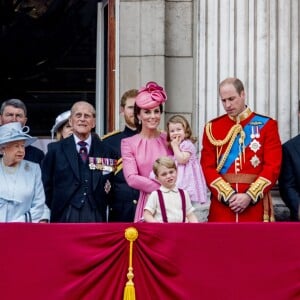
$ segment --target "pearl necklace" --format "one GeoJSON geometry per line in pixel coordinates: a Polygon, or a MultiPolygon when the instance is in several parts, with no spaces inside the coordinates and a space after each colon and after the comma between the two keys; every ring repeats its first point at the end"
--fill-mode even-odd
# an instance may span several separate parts
{"type": "Polygon", "coordinates": [[[19,166],[20,164],[16,165],[18,166],[10,167],[5,165],[2,157],[1,162],[1,173],[3,174],[3,178],[5,182],[5,184],[3,187],[3,191],[6,196],[4,198],[11,200],[14,200],[15,198],[15,194],[16,190],[17,180],[19,173],[20,172],[16,172],[20,169],[19,166]]]}
{"type": "Polygon", "coordinates": [[[19,167],[19,164],[18,164],[15,166],[9,167],[11,166],[6,166],[4,163],[3,157],[1,160],[1,165],[4,173],[11,174],[12,174],[16,173],[19,167]]]}

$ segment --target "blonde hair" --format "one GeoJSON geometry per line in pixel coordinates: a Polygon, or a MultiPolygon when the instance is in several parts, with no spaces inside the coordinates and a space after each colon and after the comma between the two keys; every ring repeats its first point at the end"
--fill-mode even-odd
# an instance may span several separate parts
{"type": "Polygon", "coordinates": [[[155,160],[154,164],[153,165],[153,171],[156,176],[158,176],[158,173],[159,167],[164,166],[169,169],[171,168],[175,168],[173,169],[177,170],[176,164],[174,160],[170,157],[166,156],[162,156],[155,160]]]}
{"type": "Polygon", "coordinates": [[[181,115],[174,115],[168,120],[167,125],[167,140],[170,145],[171,140],[170,138],[169,127],[170,123],[178,123],[182,125],[184,129],[185,133],[185,139],[188,139],[192,141],[192,143],[196,143],[197,141],[197,137],[195,137],[192,135],[192,131],[191,127],[189,123],[185,117],[181,115]]]}
{"type": "Polygon", "coordinates": [[[63,139],[64,139],[62,132],[63,132],[64,126],[68,125],[66,124],[70,125],[69,120],[69,119],[67,120],[57,129],[56,134],[56,140],[59,141],[63,139]]]}

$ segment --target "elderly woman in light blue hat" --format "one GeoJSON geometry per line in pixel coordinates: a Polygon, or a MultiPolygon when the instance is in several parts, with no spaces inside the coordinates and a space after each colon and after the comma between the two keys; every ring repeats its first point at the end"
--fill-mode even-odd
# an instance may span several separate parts
{"type": "Polygon", "coordinates": [[[41,178],[41,171],[38,164],[24,160],[25,152],[25,147],[33,143],[36,139],[27,134],[29,130],[28,126],[22,127],[20,122],[13,122],[0,126],[0,152],[2,156],[0,160],[0,222],[39,222],[44,212],[45,200],[44,190],[41,178]]]}

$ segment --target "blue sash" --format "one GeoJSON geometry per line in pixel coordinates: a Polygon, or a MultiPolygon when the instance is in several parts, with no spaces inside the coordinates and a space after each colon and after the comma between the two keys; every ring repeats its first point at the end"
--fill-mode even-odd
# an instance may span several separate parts
{"type": "MultiPolygon", "coordinates": [[[[244,139],[245,148],[248,147],[252,139],[251,138],[251,131],[253,126],[259,127],[258,128],[260,133],[261,130],[266,124],[269,119],[268,117],[263,116],[259,115],[255,115],[243,129],[245,133],[245,141],[244,139]]],[[[227,158],[221,170],[220,169],[220,174],[225,174],[238,156],[239,156],[240,151],[240,147],[239,142],[240,134],[238,134],[235,140],[227,158]]],[[[220,161],[221,159],[223,157],[220,157],[220,161]]]]}

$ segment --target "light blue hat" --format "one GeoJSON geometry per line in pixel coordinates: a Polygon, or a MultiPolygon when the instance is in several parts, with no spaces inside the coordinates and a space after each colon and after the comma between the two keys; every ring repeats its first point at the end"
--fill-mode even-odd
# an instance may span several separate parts
{"type": "Polygon", "coordinates": [[[16,141],[25,140],[25,146],[27,146],[35,142],[38,139],[35,137],[33,137],[27,134],[29,131],[29,127],[27,126],[22,127],[21,123],[19,122],[12,122],[0,126],[0,146],[8,143],[16,141]]]}

